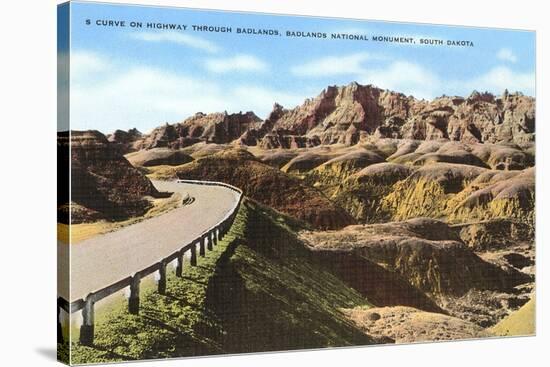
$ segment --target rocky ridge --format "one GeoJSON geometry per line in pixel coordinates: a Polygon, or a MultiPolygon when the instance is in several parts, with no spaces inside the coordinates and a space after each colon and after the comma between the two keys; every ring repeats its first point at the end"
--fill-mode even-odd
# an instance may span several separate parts
{"type": "Polygon", "coordinates": [[[260,125],[261,120],[252,112],[228,114],[227,112],[206,114],[199,112],[194,115],[179,123],[175,124],[166,124],[156,128],[150,133],[135,140],[132,149],[136,150],[158,148],[164,147],[173,149],[182,148],[199,142],[216,143],[221,144],[230,142],[238,138],[247,131],[260,125]]]}
{"type": "Polygon", "coordinates": [[[221,181],[241,188],[246,196],[279,211],[319,229],[332,229],[341,228],[356,221],[341,208],[333,203],[320,192],[314,188],[305,185],[297,178],[287,174],[278,169],[263,163],[245,150],[234,149],[213,154],[173,168],[171,167],[165,169],[172,175],[182,179],[221,181]]]}
{"type": "Polygon", "coordinates": [[[145,196],[158,196],[159,194],[149,179],[127,161],[117,145],[108,141],[106,137],[98,131],[91,130],[89,131],[71,131],[70,139],[58,139],[58,144],[62,146],[61,152],[68,152],[66,148],[70,143],[71,179],[71,203],[60,204],[59,211],[71,211],[71,223],[77,223],[97,220],[99,219],[118,220],[141,215],[152,206],[145,196]]]}
{"type": "Polygon", "coordinates": [[[369,85],[363,85],[353,82],[344,86],[328,86],[316,97],[307,99],[300,105],[288,110],[276,102],[267,118],[263,121],[252,112],[230,114],[226,112],[205,114],[200,112],[179,123],[163,125],[144,135],[117,131],[109,138],[124,143],[132,150],[148,149],[159,147],[181,148],[199,142],[230,143],[260,147],[264,149],[280,148],[289,149],[335,144],[353,145],[370,137],[435,141],[440,139],[470,143],[522,143],[535,141],[535,98],[518,93],[510,93],[506,90],[500,96],[474,91],[469,97],[453,96],[441,96],[430,101],[369,85]],[[128,144],[127,139],[132,139],[132,144],[128,144]]]}
{"type": "Polygon", "coordinates": [[[370,135],[380,138],[389,138],[423,140],[432,140],[445,139],[470,143],[525,142],[534,141],[535,107],[534,98],[517,93],[511,94],[506,91],[499,97],[474,91],[468,98],[443,96],[430,101],[422,100],[396,92],[382,89],[369,85],[361,85],[355,82],[345,86],[330,86],[315,98],[306,100],[302,105],[288,110],[276,105],[268,123],[253,132],[248,132],[242,142],[248,145],[258,145],[265,149],[276,148],[310,147],[318,145],[337,144],[353,145],[370,135]],[[257,137],[255,143],[251,136],[257,137]]]}
{"type": "Polygon", "coordinates": [[[423,291],[436,296],[442,295],[461,296],[471,289],[492,290],[510,289],[519,284],[528,282],[530,277],[513,269],[504,270],[483,260],[472,252],[449,226],[443,222],[427,218],[416,218],[407,221],[378,224],[349,226],[339,231],[321,232],[301,232],[301,239],[317,250],[328,251],[346,251],[378,264],[390,271],[397,273],[415,287],[423,291]]]}

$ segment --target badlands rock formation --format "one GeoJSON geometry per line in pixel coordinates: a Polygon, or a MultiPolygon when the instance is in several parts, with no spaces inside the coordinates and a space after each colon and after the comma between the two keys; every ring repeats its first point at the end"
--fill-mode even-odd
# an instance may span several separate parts
{"type": "Polygon", "coordinates": [[[535,108],[534,98],[505,92],[499,97],[486,93],[473,92],[468,98],[442,96],[431,101],[421,100],[397,92],[379,89],[371,85],[364,86],[354,82],[346,86],[326,88],[320,95],[312,99],[308,99],[301,105],[292,109],[284,109],[279,105],[275,105],[273,112],[260,128],[248,132],[240,139],[245,145],[259,145],[263,148],[292,148],[341,143],[347,145],[353,145],[370,135],[382,138],[390,138],[424,140],[446,139],[471,143],[484,143],[509,142],[522,143],[534,140],[535,108]]]}
{"type": "Polygon", "coordinates": [[[180,150],[165,148],[154,148],[147,150],[142,150],[128,154],[126,157],[131,164],[138,167],[144,167],[166,165],[175,166],[187,163],[193,161],[193,158],[189,155],[180,150]]]}
{"type": "Polygon", "coordinates": [[[229,150],[196,160],[190,163],[177,167],[174,171],[178,178],[187,179],[208,180],[225,182],[241,188],[245,195],[261,203],[307,223],[317,229],[337,229],[356,222],[346,211],[333,203],[320,192],[315,189],[303,184],[300,180],[266,164],[262,163],[251,154],[244,150],[229,150]]]}
{"type": "MultiPolygon", "coordinates": [[[[72,193],[70,209],[72,216],[72,223],[76,223],[101,219],[122,219],[143,214],[151,205],[145,196],[155,196],[159,194],[148,178],[130,164],[123,156],[116,144],[110,143],[104,135],[97,131],[72,131],[70,140],[72,193]]],[[[59,139],[58,143],[65,146],[70,143],[68,139],[59,139]]],[[[69,206],[67,202],[60,209],[64,211],[68,210],[69,206]]]]}
{"type": "Polygon", "coordinates": [[[382,337],[383,336],[391,338],[397,343],[408,343],[465,339],[479,338],[491,336],[491,333],[484,330],[479,326],[467,321],[439,313],[426,312],[410,307],[397,306],[395,307],[389,307],[365,309],[358,308],[345,311],[346,315],[358,325],[372,336],[382,337]]]}
{"type": "Polygon", "coordinates": [[[149,134],[135,141],[133,147],[135,150],[156,148],[162,147],[177,148],[185,147],[202,141],[212,143],[228,143],[238,138],[247,131],[258,126],[261,120],[252,112],[229,114],[227,112],[206,114],[199,112],[183,121],[174,125],[166,124],[155,129],[149,134]]]}
{"type": "Polygon", "coordinates": [[[510,289],[519,284],[529,281],[529,276],[512,269],[505,271],[494,265],[484,261],[469,249],[452,229],[443,222],[427,218],[416,218],[403,222],[394,222],[381,224],[349,226],[340,231],[320,232],[302,232],[301,238],[313,248],[317,250],[348,251],[383,266],[387,270],[397,273],[415,287],[433,295],[450,295],[461,296],[471,289],[510,289]]]}
{"type": "MultiPolygon", "coordinates": [[[[130,150],[136,150],[160,147],[180,148],[199,142],[227,143],[231,142],[248,146],[257,146],[264,149],[279,148],[291,149],[333,144],[353,145],[370,137],[421,140],[433,141],[443,139],[468,143],[522,143],[535,141],[535,98],[505,91],[500,96],[474,91],[469,97],[451,96],[442,96],[430,101],[422,100],[396,92],[354,82],[345,86],[329,86],[316,97],[306,99],[302,105],[288,109],[275,102],[271,113],[263,121],[252,112],[228,114],[227,112],[206,114],[200,112],[180,123],[163,125],[143,136],[133,131],[125,132],[117,131],[109,139],[126,144],[130,150]],[[128,139],[133,142],[130,147],[128,139]]],[[[431,157],[436,160],[442,157],[431,157]]]]}
{"type": "Polygon", "coordinates": [[[135,128],[132,128],[127,131],[121,130],[116,130],[111,134],[107,135],[108,142],[114,143],[125,153],[129,152],[134,150],[133,147],[134,142],[140,139],[143,135],[140,131],[135,128]]]}

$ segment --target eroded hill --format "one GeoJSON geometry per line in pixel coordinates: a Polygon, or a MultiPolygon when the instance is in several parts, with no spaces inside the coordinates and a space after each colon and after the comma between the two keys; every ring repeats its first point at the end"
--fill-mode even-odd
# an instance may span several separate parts
{"type": "Polygon", "coordinates": [[[190,163],[174,167],[163,167],[152,176],[157,177],[177,177],[183,179],[205,180],[226,182],[242,189],[245,195],[261,203],[309,224],[315,228],[324,229],[336,229],[354,223],[354,219],[345,211],[326,197],[316,189],[303,184],[299,179],[261,162],[246,150],[229,150],[198,159],[190,163]]]}
{"type": "MultiPolygon", "coordinates": [[[[335,144],[353,145],[370,137],[423,140],[447,139],[469,143],[489,143],[510,142],[519,144],[535,140],[535,98],[505,91],[500,96],[474,91],[469,97],[453,96],[441,96],[430,101],[405,95],[396,91],[384,90],[371,85],[363,85],[353,82],[344,86],[329,86],[316,97],[306,99],[301,105],[288,109],[275,102],[271,113],[263,121],[252,112],[230,114],[226,112],[206,114],[200,112],[182,122],[158,127],[149,134],[143,135],[134,134],[132,149],[138,150],[159,147],[181,148],[201,141],[219,143],[233,142],[248,146],[258,146],[264,149],[280,148],[289,149],[335,144]]],[[[128,146],[127,138],[134,131],[120,132],[113,134],[114,139],[120,139],[128,146]]]]}
{"type": "Polygon", "coordinates": [[[100,219],[118,220],[141,215],[151,207],[151,202],[145,198],[159,196],[159,192],[155,188],[149,179],[127,161],[115,144],[109,142],[105,136],[97,131],[71,131],[70,140],[67,134],[58,138],[58,154],[68,154],[68,145],[70,145],[71,179],[71,203],[64,203],[60,205],[59,210],[64,213],[71,209],[71,223],[96,221],[100,219]]]}

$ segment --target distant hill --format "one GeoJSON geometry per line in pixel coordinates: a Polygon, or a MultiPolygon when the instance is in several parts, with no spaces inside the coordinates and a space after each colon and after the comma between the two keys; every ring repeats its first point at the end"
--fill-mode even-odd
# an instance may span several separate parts
{"type": "Polygon", "coordinates": [[[176,167],[166,167],[162,169],[182,179],[221,181],[241,188],[246,196],[301,221],[308,223],[314,228],[323,229],[337,229],[355,223],[354,219],[340,207],[332,202],[315,188],[307,186],[299,179],[261,162],[251,154],[244,150],[236,149],[213,154],[176,167]]]}
{"type": "Polygon", "coordinates": [[[129,150],[136,150],[163,147],[180,148],[200,142],[206,142],[222,144],[232,142],[244,145],[265,148],[294,148],[336,144],[353,145],[369,136],[384,138],[427,140],[445,139],[470,143],[492,143],[505,142],[522,143],[535,141],[535,98],[518,93],[510,93],[506,90],[500,96],[474,91],[469,97],[451,96],[441,96],[430,101],[405,95],[396,91],[384,90],[371,85],[363,85],[353,82],[345,86],[328,86],[316,97],[306,99],[303,104],[289,110],[276,103],[268,117],[263,121],[252,112],[230,114],[226,112],[206,114],[199,113],[179,123],[163,125],[144,135],[132,130],[126,133],[119,131],[112,134],[112,140],[127,145],[129,150]],[[132,144],[128,144],[128,137],[132,137],[132,144]]]}
{"type": "MultiPolygon", "coordinates": [[[[159,194],[149,179],[127,161],[115,144],[109,142],[105,136],[97,131],[92,130],[88,131],[71,131],[70,143],[71,163],[71,203],[70,207],[72,223],[77,223],[105,219],[111,220],[120,219],[143,214],[152,206],[145,196],[155,196],[159,194]]],[[[58,153],[67,154],[66,146],[69,142],[68,133],[60,134],[58,141],[58,153]]],[[[68,197],[64,201],[57,204],[61,213],[66,212],[62,217],[67,221],[69,208],[68,197]]]]}

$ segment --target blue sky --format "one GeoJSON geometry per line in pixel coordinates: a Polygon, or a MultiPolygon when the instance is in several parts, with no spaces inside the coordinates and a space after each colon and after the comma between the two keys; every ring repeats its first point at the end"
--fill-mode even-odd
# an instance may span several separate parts
{"type": "Polygon", "coordinates": [[[429,99],[442,95],[469,95],[474,89],[499,94],[505,89],[531,95],[535,94],[535,36],[533,32],[354,20],[206,11],[72,2],[71,10],[71,129],[97,129],[104,132],[135,127],[145,132],[165,122],[178,122],[199,111],[207,113],[221,111],[235,112],[252,110],[262,118],[266,117],[275,101],[288,108],[302,103],[305,98],[317,96],[327,85],[345,85],[353,81],[399,91],[416,97],[429,99]],[[416,44],[380,43],[373,41],[360,41],[286,37],[286,30],[294,31],[356,34],[368,36],[391,36],[414,37],[416,44]],[[418,44],[421,38],[472,41],[475,47],[426,46],[418,44]],[[282,36],[236,35],[236,27],[248,28],[277,29],[282,36]],[[189,28],[183,32],[145,28],[146,22],[186,24],[189,28]],[[190,29],[193,24],[232,27],[233,33],[196,32],[190,29]],[[95,25],[97,20],[117,20],[126,22],[126,27],[108,27],[95,25]],[[131,21],[142,22],[143,28],[130,27],[131,21]],[[85,25],[88,18],[92,25],[85,25]]]}

